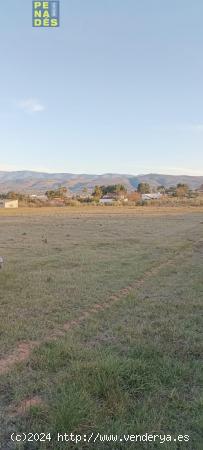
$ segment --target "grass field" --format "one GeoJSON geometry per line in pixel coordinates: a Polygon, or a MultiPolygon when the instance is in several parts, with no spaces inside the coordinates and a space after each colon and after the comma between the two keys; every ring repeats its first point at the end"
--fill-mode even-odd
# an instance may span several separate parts
{"type": "Polygon", "coordinates": [[[199,208],[143,209],[95,208],[83,209],[51,209],[0,211],[0,254],[5,260],[4,268],[0,272],[0,385],[1,442],[3,450],[12,449],[36,450],[83,449],[178,449],[201,450],[203,446],[201,431],[202,404],[201,397],[202,374],[201,367],[201,307],[203,296],[203,210],[199,208]],[[99,439],[95,442],[62,443],[56,440],[57,432],[79,434],[83,436],[112,434],[120,436],[150,433],[172,436],[172,441],[163,443],[158,440],[147,444],[143,442],[103,442],[99,439]],[[19,443],[11,443],[10,434],[16,432],[51,433],[52,441],[19,443]],[[189,435],[189,441],[176,442],[177,435],[189,435]]]}

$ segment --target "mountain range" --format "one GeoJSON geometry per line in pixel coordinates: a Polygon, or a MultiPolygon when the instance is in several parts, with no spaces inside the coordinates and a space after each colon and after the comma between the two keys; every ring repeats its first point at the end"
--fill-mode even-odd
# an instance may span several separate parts
{"type": "Polygon", "coordinates": [[[9,191],[13,191],[31,194],[36,194],[43,193],[50,189],[56,189],[61,186],[66,187],[70,193],[79,193],[85,188],[90,190],[96,185],[123,184],[130,191],[135,190],[140,182],[145,182],[149,183],[151,187],[157,187],[162,184],[166,187],[174,186],[180,183],[187,183],[191,189],[198,189],[203,183],[203,176],[172,175],[156,174],[143,174],[139,175],[117,174],[108,174],[98,175],[62,173],[52,173],[28,171],[14,171],[12,172],[0,171],[0,193],[5,193],[9,191]]]}

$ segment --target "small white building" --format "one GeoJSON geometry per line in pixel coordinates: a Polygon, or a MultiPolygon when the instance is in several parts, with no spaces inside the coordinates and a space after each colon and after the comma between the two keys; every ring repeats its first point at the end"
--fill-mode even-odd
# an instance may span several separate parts
{"type": "Polygon", "coordinates": [[[106,194],[108,195],[104,195],[99,201],[100,204],[112,204],[116,202],[115,196],[112,194],[106,194]]]}
{"type": "Polygon", "coordinates": [[[6,199],[1,200],[0,198],[0,208],[8,208],[6,209],[10,208],[8,209],[14,208],[18,208],[18,200],[6,199]]]}
{"type": "Polygon", "coordinates": [[[142,200],[159,200],[163,195],[159,192],[155,193],[142,194],[142,200]]]}
{"type": "Polygon", "coordinates": [[[48,198],[45,194],[41,194],[37,195],[38,194],[32,194],[30,197],[35,200],[39,200],[45,202],[49,199],[48,198]]]}

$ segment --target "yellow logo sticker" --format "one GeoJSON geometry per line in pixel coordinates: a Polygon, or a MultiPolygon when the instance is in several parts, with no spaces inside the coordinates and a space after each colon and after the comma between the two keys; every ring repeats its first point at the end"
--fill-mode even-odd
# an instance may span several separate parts
{"type": "Polygon", "coordinates": [[[33,1],[33,10],[32,23],[33,27],[53,27],[51,28],[59,27],[60,23],[59,22],[59,1],[33,1]]]}

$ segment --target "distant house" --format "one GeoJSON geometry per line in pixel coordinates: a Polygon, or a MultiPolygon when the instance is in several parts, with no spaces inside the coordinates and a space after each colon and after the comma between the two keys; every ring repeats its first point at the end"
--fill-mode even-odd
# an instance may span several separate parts
{"type": "Polygon", "coordinates": [[[18,208],[18,200],[6,199],[2,199],[4,200],[0,200],[0,208],[8,208],[6,209],[18,208]]]}
{"type": "Polygon", "coordinates": [[[142,194],[142,197],[141,195],[142,200],[146,201],[147,200],[157,200],[159,199],[164,195],[159,192],[155,193],[142,194]]]}
{"type": "Polygon", "coordinates": [[[105,195],[101,198],[99,202],[101,203],[99,204],[112,204],[116,202],[117,198],[116,199],[114,194],[108,194],[106,195],[105,195]]]}
{"type": "Polygon", "coordinates": [[[35,200],[35,199],[38,200],[45,202],[49,199],[48,198],[45,194],[41,194],[37,195],[38,194],[33,194],[32,193],[31,198],[35,200]]]}
{"type": "Polygon", "coordinates": [[[123,202],[128,202],[128,199],[126,195],[125,194],[115,193],[109,193],[105,195],[100,199],[100,204],[113,204],[113,203],[122,201],[123,202]]]}

